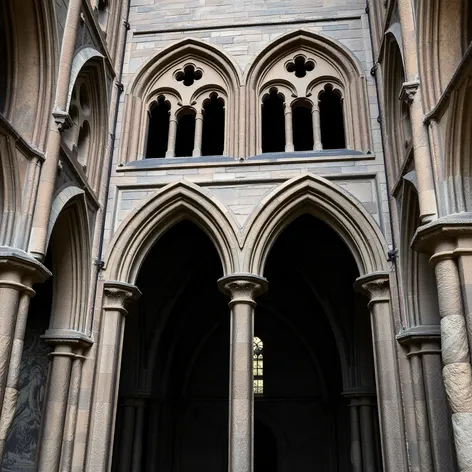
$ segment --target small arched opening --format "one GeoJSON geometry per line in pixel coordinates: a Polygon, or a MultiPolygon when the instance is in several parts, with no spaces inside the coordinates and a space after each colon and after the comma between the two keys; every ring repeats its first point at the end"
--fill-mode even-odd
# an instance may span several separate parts
{"type": "Polygon", "coordinates": [[[202,156],[216,156],[224,154],[225,140],[225,104],[223,98],[219,97],[216,93],[212,93],[210,99],[206,100],[203,106],[203,123],[202,146],[202,156]]]}
{"type": "Polygon", "coordinates": [[[195,139],[195,127],[196,123],[195,121],[196,115],[194,109],[183,109],[179,115],[177,129],[175,151],[175,157],[187,157],[192,156],[195,139]]]}
{"type": "Polygon", "coordinates": [[[319,102],[321,137],[323,149],[342,149],[346,147],[342,96],[339,90],[333,88],[332,84],[327,84],[318,96],[319,102]]]}
{"type": "Polygon", "coordinates": [[[277,152],[285,152],[285,131],[284,116],[285,100],[283,95],[275,88],[272,88],[269,93],[265,95],[262,101],[262,153],[277,152]]]}
{"type": "Polygon", "coordinates": [[[149,121],[147,137],[146,158],[162,158],[166,156],[168,144],[169,124],[170,103],[164,99],[166,98],[162,96],[151,106],[149,114],[149,121]]]}

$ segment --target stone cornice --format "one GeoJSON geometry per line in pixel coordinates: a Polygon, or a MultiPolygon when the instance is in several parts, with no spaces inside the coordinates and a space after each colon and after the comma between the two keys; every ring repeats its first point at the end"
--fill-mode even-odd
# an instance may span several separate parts
{"type": "Polygon", "coordinates": [[[40,337],[47,343],[56,345],[61,344],[69,345],[74,346],[78,346],[86,348],[90,347],[93,343],[92,339],[83,333],[75,330],[69,329],[48,329],[45,334],[40,337]]]}
{"type": "Polygon", "coordinates": [[[419,252],[429,254],[433,254],[438,244],[445,241],[452,240],[460,236],[470,236],[472,233],[472,213],[459,213],[444,217],[422,226],[418,228],[410,244],[413,249],[419,252]]]}
{"type": "Polygon", "coordinates": [[[433,341],[440,342],[440,325],[420,325],[418,326],[410,327],[403,330],[396,337],[399,343],[405,345],[409,345],[417,343],[425,342],[429,342],[433,341]]]}

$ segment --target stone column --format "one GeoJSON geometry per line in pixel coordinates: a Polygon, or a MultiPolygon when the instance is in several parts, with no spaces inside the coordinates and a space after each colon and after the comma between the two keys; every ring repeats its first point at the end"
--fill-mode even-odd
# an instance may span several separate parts
{"type": "Polygon", "coordinates": [[[429,150],[428,133],[423,119],[425,112],[421,93],[416,93],[420,86],[417,53],[417,45],[413,7],[411,0],[398,0],[398,9],[400,20],[404,54],[405,74],[406,81],[403,85],[401,97],[410,107],[410,115],[412,126],[412,138],[415,166],[418,183],[418,194],[420,210],[420,218],[422,223],[427,223],[437,218],[437,209],[434,180],[431,158],[429,150]]]}
{"type": "Polygon", "coordinates": [[[0,427],[0,463],[3,456],[5,442],[15,413],[18,395],[18,386],[22,353],[30,300],[35,293],[31,286],[36,282],[42,282],[51,275],[47,269],[26,253],[7,247],[0,249],[0,385],[0,400],[1,404],[0,427]]]}
{"type": "Polygon", "coordinates": [[[294,152],[293,133],[293,119],[292,110],[291,106],[286,103],[284,105],[285,131],[285,142],[286,140],[285,148],[285,152],[294,152]]]}
{"type": "Polygon", "coordinates": [[[372,329],[378,404],[381,435],[383,467],[384,472],[395,472],[408,470],[408,464],[405,443],[403,420],[402,400],[400,385],[394,325],[390,304],[389,272],[378,272],[359,277],[356,282],[356,289],[369,298],[368,306],[370,311],[372,329]]]}
{"type": "Polygon", "coordinates": [[[313,130],[314,144],[314,150],[321,150],[323,149],[321,137],[321,127],[320,116],[319,101],[316,101],[313,106],[312,111],[313,130]]]}
{"type": "Polygon", "coordinates": [[[32,233],[30,241],[30,252],[37,255],[41,260],[45,257],[48,226],[54,191],[62,139],[61,132],[68,128],[71,124],[67,109],[69,88],[72,66],[76,44],[76,40],[79,29],[79,24],[82,5],[82,0],[70,0],[65,25],[66,34],[63,39],[59,64],[53,117],[51,121],[46,149],[46,158],[41,168],[40,181],[33,221],[32,233]]]}
{"type": "Polygon", "coordinates": [[[169,114],[169,122],[168,141],[168,145],[166,155],[166,157],[175,157],[175,153],[176,141],[178,121],[175,113],[171,111],[169,114]]]}
{"type": "Polygon", "coordinates": [[[202,112],[196,113],[195,122],[195,128],[194,147],[192,155],[194,157],[201,157],[202,148],[203,126],[203,121],[204,117],[202,112]]]}
{"type": "Polygon", "coordinates": [[[434,266],[438,290],[438,297],[441,320],[441,334],[443,369],[443,378],[447,396],[452,413],[452,422],[458,463],[460,472],[472,472],[472,370],[462,298],[460,277],[456,262],[453,258],[454,245],[447,242],[442,242],[437,245],[435,253],[430,260],[434,266]]]}
{"type": "Polygon", "coordinates": [[[231,297],[229,305],[231,312],[230,369],[229,416],[229,472],[252,472],[253,468],[253,374],[252,366],[253,358],[253,334],[255,298],[267,289],[267,282],[264,278],[250,274],[235,274],[221,278],[218,282],[220,290],[231,297]]]}
{"type": "Polygon", "coordinates": [[[132,463],[131,472],[141,472],[142,462],[143,443],[144,425],[145,399],[141,398],[135,399],[135,423],[134,427],[133,450],[132,463]]]}
{"type": "Polygon", "coordinates": [[[358,401],[359,414],[361,430],[361,439],[363,463],[363,472],[377,472],[377,467],[375,453],[375,439],[374,430],[373,411],[375,408],[375,404],[372,400],[372,396],[363,396],[358,401]]]}
{"type": "Polygon", "coordinates": [[[118,472],[129,472],[130,468],[133,449],[133,436],[135,420],[135,409],[132,400],[126,398],[123,408],[123,420],[122,425],[120,443],[118,469],[117,467],[118,472]]]}
{"type": "Polygon", "coordinates": [[[352,472],[363,472],[362,465],[362,454],[361,447],[360,428],[359,415],[357,403],[355,399],[352,397],[349,403],[350,419],[351,447],[351,455],[352,472]]]}
{"type": "Polygon", "coordinates": [[[115,281],[104,282],[103,309],[101,327],[100,331],[99,348],[96,383],[97,387],[94,397],[94,403],[92,411],[91,430],[91,436],[89,442],[89,454],[86,471],[91,472],[107,472],[111,465],[113,446],[113,431],[116,410],[124,329],[127,312],[126,306],[132,301],[137,299],[141,294],[137,287],[123,282],[115,281]]]}

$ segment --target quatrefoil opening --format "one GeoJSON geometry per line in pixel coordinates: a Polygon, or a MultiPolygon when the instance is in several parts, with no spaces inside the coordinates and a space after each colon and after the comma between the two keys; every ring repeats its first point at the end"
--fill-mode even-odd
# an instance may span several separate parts
{"type": "Polygon", "coordinates": [[[175,78],[178,82],[183,82],[184,85],[188,87],[194,84],[194,82],[199,80],[202,78],[203,74],[202,70],[195,68],[195,66],[191,64],[187,65],[181,70],[176,73],[175,78]]]}
{"type": "Polygon", "coordinates": [[[307,60],[304,56],[297,56],[286,65],[286,70],[290,73],[294,73],[297,78],[302,78],[306,76],[308,71],[309,72],[313,71],[315,67],[315,63],[311,60],[307,60]]]}

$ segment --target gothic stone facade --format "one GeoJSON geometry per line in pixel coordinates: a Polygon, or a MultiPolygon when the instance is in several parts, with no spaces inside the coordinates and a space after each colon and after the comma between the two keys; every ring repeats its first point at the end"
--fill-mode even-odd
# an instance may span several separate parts
{"type": "Polygon", "coordinates": [[[0,5],[0,455],[1,472],[281,471],[302,468],[326,472],[472,472],[472,143],[472,8],[468,0],[113,0],[3,0],[0,5]]]}

